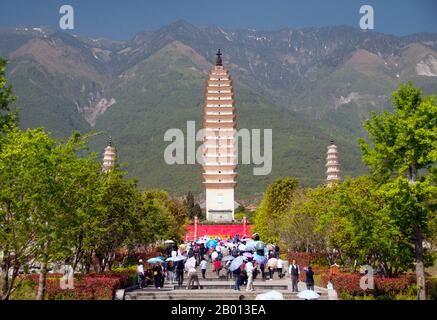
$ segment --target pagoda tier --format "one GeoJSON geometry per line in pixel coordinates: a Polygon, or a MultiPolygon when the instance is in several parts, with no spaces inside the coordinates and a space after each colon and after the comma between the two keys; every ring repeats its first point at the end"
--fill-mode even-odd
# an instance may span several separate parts
{"type": "Polygon", "coordinates": [[[204,118],[203,126],[204,130],[203,167],[203,176],[204,180],[203,184],[206,190],[206,201],[207,219],[214,221],[229,221],[234,219],[234,188],[236,187],[237,167],[236,138],[236,120],[235,99],[231,77],[228,71],[223,68],[220,49],[217,54],[216,65],[210,70],[205,89],[204,118]]]}
{"type": "Polygon", "coordinates": [[[103,161],[102,170],[105,172],[111,171],[114,168],[116,160],[116,150],[112,145],[112,140],[111,138],[108,145],[105,149],[103,156],[103,161]]]}
{"type": "Polygon", "coordinates": [[[326,170],[327,180],[328,184],[331,184],[335,182],[340,180],[340,167],[338,151],[337,147],[334,143],[334,141],[331,141],[331,143],[328,147],[327,155],[326,170]]]}

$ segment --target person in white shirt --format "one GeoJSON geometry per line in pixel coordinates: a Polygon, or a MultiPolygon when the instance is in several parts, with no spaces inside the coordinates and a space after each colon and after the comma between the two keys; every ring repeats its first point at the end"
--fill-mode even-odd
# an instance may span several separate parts
{"type": "Polygon", "coordinates": [[[246,264],[245,268],[247,275],[248,279],[247,282],[247,286],[246,291],[254,291],[253,286],[253,275],[254,267],[252,262],[250,261],[249,260],[246,264]]]}
{"type": "Polygon", "coordinates": [[[199,290],[200,288],[200,284],[199,280],[195,266],[192,265],[188,267],[188,281],[186,289],[188,290],[193,288],[194,284],[195,281],[199,290]]]}
{"type": "Polygon", "coordinates": [[[206,277],[205,278],[207,267],[207,262],[205,258],[203,258],[200,264],[202,274],[202,278],[205,279],[206,277]]]}
{"type": "Polygon", "coordinates": [[[277,269],[279,277],[280,278],[282,279],[283,275],[282,273],[283,271],[283,260],[279,258],[277,262],[277,269]]]}
{"type": "Polygon", "coordinates": [[[295,260],[293,260],[291,265],[289,267],[289,272],[292,282],[292,292],[298,292],[298,288],[299,274],[300,273],[299,266],[297,265],[295,260]]]}
{"type": "Polygon", "coordinates": [[[140,259],[137,268],[137,272],[138,286],[140,289],[144,288],[145,278],[143,262],[144,261],[140,259]]]}

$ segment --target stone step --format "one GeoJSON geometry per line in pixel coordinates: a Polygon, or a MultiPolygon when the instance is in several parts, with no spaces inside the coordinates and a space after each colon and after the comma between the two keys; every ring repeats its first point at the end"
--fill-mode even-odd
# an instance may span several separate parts
{"type": "MultiPolygon", "coordinates": [[[[209,284],[201,283],[200,285],[200,289],[233,289],[234,285],[230,283],[223,283],[217,284],[219,283],[213,283],[209,284]]],[[[255,284],[253,285],[254,289],[281,290],[287,290],[288,286],[287,285],[283,285],[277,284],[276,285],[272,284],[255,284]]],[[[186,284],[185,286],[178,287],[180,286],[175,286],[175,290],[178,290],[186,288],[186,284]]],[[[243,288],[243,285],[239,287],[243,288]]],[[[196,288],[196,286],[193,287],[196,288]]]]}
{"type": "MultiPolygon", "coordinates": [[[[230,291],[218,290],[185,290],[181,291],[177,290],[172,292],[135,292],[127,293],[124,300],[238,300],[241,295],[244,295],[245,299],[250,300],[254,300],[258,294],[265,292],[265,290],[260,290],[253,292],[247,292],[244,290],[237,292],[229,290],[230,291]]],[[[295,300],[299,299],[296,294],[289,292],[281,292],[286,300],[295,300]]]]}

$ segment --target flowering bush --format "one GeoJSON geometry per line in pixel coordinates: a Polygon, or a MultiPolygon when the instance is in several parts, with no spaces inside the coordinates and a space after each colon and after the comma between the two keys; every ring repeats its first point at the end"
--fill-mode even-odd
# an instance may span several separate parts
{"type": "Polygon", "coordinates": [[[333,284],[334,288],[340,296],[344,297],[347,296],[363,296],[369,294],[378,297],[393,297],[396,295],[406,294],[414,283],[415,279],[414,275],[407,274],[396,278],[383,278],[379,276],[374,276],[374,290],[363,290],[360,286],[360,280],[362,275],[358,273],[349,274],[347,273],[340,273],[332,276],[328,273],[324,274],[322,274],[321,281],[322,285],[326,286],[329,280],[333,284]]]}
{"type": "MultiPolygon", "coordinates": [[[[76,275],[74,279],[74,289],[61,289],[60,284],[61,274],[52,274],[48,275],[46,286],[46,291],[47,299],[52,300],[112,300],[115,294],[116,290],[129,287],[129,286],[134,284],[128,272],[109,272],[111,273],[99,274],[76,275]]],[[[34,274],[28,277],[34,282],[36,290],[39,274],[34,274]]]]}

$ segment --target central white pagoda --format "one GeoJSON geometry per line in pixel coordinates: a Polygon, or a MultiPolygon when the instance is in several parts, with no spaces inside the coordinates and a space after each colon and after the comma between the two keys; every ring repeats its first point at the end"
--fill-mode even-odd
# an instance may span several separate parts
{"type": "Polygon", "coordinates": [[[208,221],[223,222],[234,220],[234,190],[236,186],[237,166],[236,141],[236,118],[234,94],[232,84],[232,80],[228,71],[223,67],[220,49],[218,49],[215,66],[210,71],[205,90],[204,117],[204,131],[203,170],[204,186],[206,190],[206,217],[208,221]]]}

